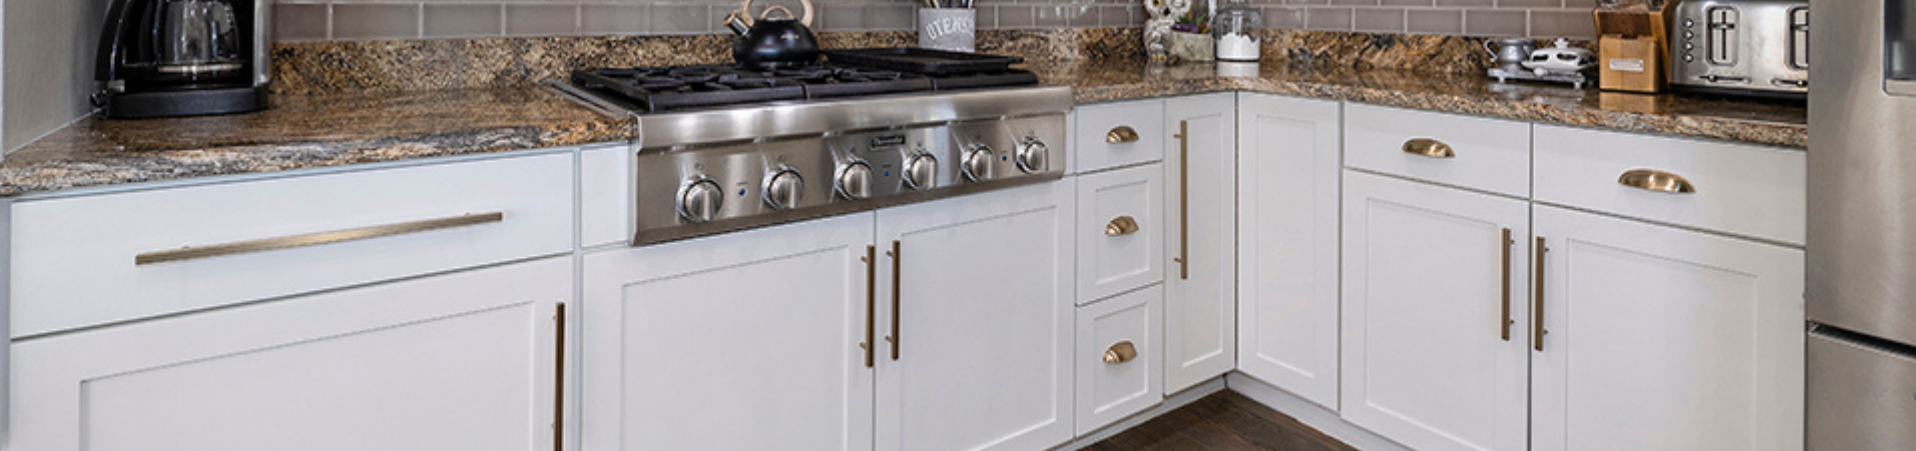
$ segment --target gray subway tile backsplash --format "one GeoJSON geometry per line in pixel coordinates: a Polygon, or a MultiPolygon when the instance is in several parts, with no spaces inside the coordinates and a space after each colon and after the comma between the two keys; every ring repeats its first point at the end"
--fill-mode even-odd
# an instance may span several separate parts
{"type": "MultiPolygon", "coordinates": [[[[724,32],[720,20],[737,5],[737,0],[277,0],[275,36],[282,41],[464,38],[498,36],[692,34],[724,32]]],[[[1590,10],[1597,0],[1250,0],[1263,8],[1267,28],[1463,35],[1509,35],[1593,37],[1590,10]]],[[[979,29],[1035,29],[1069,27],[1140,27],[1147,18],[1139,0],[976,0],[979,29]]],[[[878,31],[909,30],[915,27],[916,4],[905,0],[813,0],[818,10],[813,29],[820,31],[878,31]]],[[[796,12],[802,11],[795,0],[759,0],[755,5],[782,4],[796,12]]]]}
{"type": "Polygon", "coordinates": [[[423,35],[429,37],[481,37],[502,35],[504,28],[504,9],[500,5],[478,4],[425,4],[423,12],[423,35]]]}
{"type": "Polygon", "coordinates": [[[332,5],[331,38],[340,40],[404,39],[420,37],[420,19],[422,4],[362,3],[341,3],[332,5]]]}
{"type": "Polygon", "coordinates": [[[551,36],[576,35],[579,31],[579,13],[580,5],[574,4],[509,4],[504,7],[506,12],[505,27],[506,34],[512,36],[551,36]]]}

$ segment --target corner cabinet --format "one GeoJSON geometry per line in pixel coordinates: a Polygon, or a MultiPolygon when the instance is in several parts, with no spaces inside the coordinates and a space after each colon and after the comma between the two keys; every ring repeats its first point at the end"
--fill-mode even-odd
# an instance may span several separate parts
{"type": "Polygon", "coordinates": [[[1165,104],[1166,156],[1166,248],[1169,262],[1165,286],[1165,391],[1174,394],[1236,368],[1236,264],[1237,260],[1236,211],[1237,104],[1235,92],[1166,99],[1165,104]]]}
{"type": "Polygon", "coordinates": [[[1340,104],[1336,102],[1244,93],[1239,97],[1238,124],[1237,216],[1238,238],[1238,370],[1332,410],[1338,409],[1338,264],[1340,181],[1340,104]]]}
{"type": "Polygon", "coordinates": [[[13,344],[10,447],[16,450],[174,450],[355,449],[551,450],[554,446],[555,306],[571,297],[572,262],[567,257],[542,260],[45,337],[13,344]]]}

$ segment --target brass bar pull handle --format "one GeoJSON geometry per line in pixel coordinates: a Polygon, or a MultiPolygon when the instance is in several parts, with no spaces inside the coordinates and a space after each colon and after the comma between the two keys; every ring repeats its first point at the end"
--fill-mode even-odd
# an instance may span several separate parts
{"type": "Polygon", "coordinates": [[[1433,139],[1425,138],[1418,138],[1407,141],[1402,147],[1403,152],[1430,158],[1446,159],[1455,157],[1455,151],[1450,145],[1433,139]]]}
{"type": "Polygon", "coordinates": [[[1501,340],[1510,342],[1512,326],[1515,322],[1511,315],[1511,299],[1512,257],[1511,252],[1514,242],[1510,228],[1503,228],[1502,233],[1502,271],[1501,276],[1502,280],[1501,325],[1501,340]]]}
{"type": "Polygon", "coordinates": [[[554,404],[554,419],[552,424],[553,436],[553,451],[563,451],[563,444],[564,430],[563,425],[565,373],[566,329],[567,322],[566,311],[566,304],[562,302],[556,305],[555,315],[556,343],[555,355],[554,404]]]}
{"type": "Polygon", "coordinates": [[[1634,188],[1657,192],[1676,194],[1689,194],[1697,192],[1695,186],[1687,179],[1679,175],[1664,171],[1649,169],[1635,169],[1623,173],[1618,180],[1619,184],[1634,188]]]}
{"type": "Polygon", "coordinates": [[[1108,236],[1122,236],[1134,234],[1140,230],[1138,222],[1131,216],[1126,215],[1112,219],[1107,225],[1104,233],[1108,236]]]}
{"type": "Polygon", "coordinates": [[[1121,125],[1110,130],[1105,137],[1107,143],[1114,144],[1125,144],[1138,142],[1141,138],[1133,127],[1121,125]]]}
{"type": "Polygon", "coordinates": [[[1180,249],[1179,256],[1174,258],[1174,262],[1178,263],[1180,268],[1180,280],[1189,280],[1189,173],[1189,147],[1188,120],[1181,120],[1179,124],[1179,131],[1176,137],[1179,141],[1179,166],[1180,170],[1179,183],[1179,242],[1180,249]]]}
{"type": "Polygon", "coordinates": [[[900,241],[893,241],[891,250],[887,254],[892,259],[892,282],[891,334],[886,337],[891,349],[890,360],[897,361],[900,357],[900,342],[901,270],[902,250],[900,241]]]}
{"type": "Polygon", "coordinates": [[[1121,341],[1109,347],[1103,356],[1103,361],[1108,364],[1121,364],[1131,361],[1137,357],[1138,353],[1134,344],[1130,341],[1121,341]]]}
{"type": "Polygon", "coordinates": [[[867,252],[861,259],[867,268],[867,318],[865,324],[865,332],[864,341],[859,344],[864,352],[864,362],[867,369],[875,366],[875,326],[876,290],[875,282],[876,274],[876,246],[867,246],[867,252]]]}
{"type": "Polygon", "coordinates": [[[352,241],[501,222],[503,218],[503,212],[493,212],[341,230],[227,243],[204,246],[190,246],[177,249],[136,254],[135,265],[144,265],[304,247],[352,241]]]}
{"type": "Polygon", "coordinates": [[[1544,326],[1545,284],[1545,259],[1548,249],[1545,238],[1540,236],[1536,238],[1535,263],[1535,305],[1533,309],[1533,327],[1532,334],[1533,348],[1539,352],[1544,351],[1543,339],[1547,331],[1544,326]]]}

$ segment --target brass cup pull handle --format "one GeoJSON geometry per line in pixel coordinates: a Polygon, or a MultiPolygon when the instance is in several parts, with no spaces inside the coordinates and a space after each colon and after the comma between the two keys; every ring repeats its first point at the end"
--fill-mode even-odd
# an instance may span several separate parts
{"type": "Polygon", "coordinates": [[[1446,159],[1455,157],[1455,151],[1450,145],[1433,139],[1422,138],[1408,140],[1402,147],[1403,152],[1430,158],[1446,159]]]}
{"type": "Polygon", "coordinates": [[[1619,184],[1630,187],[1650,191],[1674,194],[1689,194],[1697,192],[1695,186],[1687,179],[1679,175],[1664,171],[1649,169],[1635,169],[1623,173],[1618,180],[1619,184]]]}
{"type": "Polygon", "coordinates": [[[1121,125],[1110,130],[1106,136],[1106,142],[1112,144],[1119,144],[1134,143],[1140,141],[1140,136],[1133,127],[1121,125]]]}
{"type": "Polygon", "coordinates": [[[1134,344],[1130,341],[1121,341],[1109,347],[1103,355],[1103,361],[1108,364],[1122,364],[1134,360],[1137,356],[1137,350],[1134,344]]]}
{"type": "Polygon", "coordinates": [[[1104,233],[1108,236],[1122,236],[1134,234],[1141,229],[1138,223],[1132,216],[1120,216],[1111,220],[1106,226],[1104,233]]]}

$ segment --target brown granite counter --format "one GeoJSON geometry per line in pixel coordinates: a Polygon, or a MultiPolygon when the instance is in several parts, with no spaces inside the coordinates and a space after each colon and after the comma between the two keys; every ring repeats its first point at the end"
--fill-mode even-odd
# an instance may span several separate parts
{"type": "Polygon", "coordinates": [[[6,156],[0,167],[0,197],[73,188],[300,169],[620,141],[630,139],[630,121],[592,111],[542,87],[526,87],[341,95],[275,97],[273,108],[259,113],[204,117],[136,120],[104,120],[97,117],[85,118],[6,156]]]}
{"type": "Polygon", "coordinates": [[[1254,77],[1219,77],[1215,64],[1154,65],[1135,59],[1035,61],[1023,66],[1038,73],[1044,82],[1072,86],[1079,103],[1238,90],[1344,101],[1633,132],[1678,135],[1798,148],[1807,146],[1807,110],[1802,102],[1700,98],[1695,96],[1629,94],[1525,82],[1500,83],[1476,74],[1416,72],[1388,69],[1364,69],[1263,63],[1254,77]]]}
{"type": "MultiPolygon", "coordinates": [[[[634,137],[630,120],[597,113],[541,86],[471,86],[455,89],[354,91],[342,85],[311,93],[281,93],[272,109],[258,113],[212,117],[116,121],[87,117],[31,144],[0,161],[0,197],[84,187],[112,185],[624,141],[634,137]]],[[[1474,74],[1455,71],[1409,71],[1401,68],[1402,53],[1417,52],[1461,54],[1464,50],[1438,51],[1426,49],[1475,48],[1471,40],[1447,37],[1378,38],[1355,35],[1322,36],[1292,33],[1293,47],[1333,49],[1325,55],[1358,55],[1369,59],[1331,62],[1308,51],[1291,51],[1281,60],[1269,55],[1254,77],[1221,77],[1212,64],[1154,65],[1117,55],[1078,51],[1075,59],[1036,58],[1023,66],[1038,73],[1045,83],[1072,86],[1078,102],[1096,102],[1198,93],[1241,90],[1645,133],[1669,134],[1799,148],[1807,144],[1806,109],[1798,103],[1710,99],[1680,96],[1623,94],[1532,83],[1501,84],[1474,74]]],[[[1134,39],[1123,31],[1080,30],[1073,35],[1023,34],[995,41],[999,53],[1043,54],[1042,49],[1116,48],[1085,43],[1134,39]]]]}

